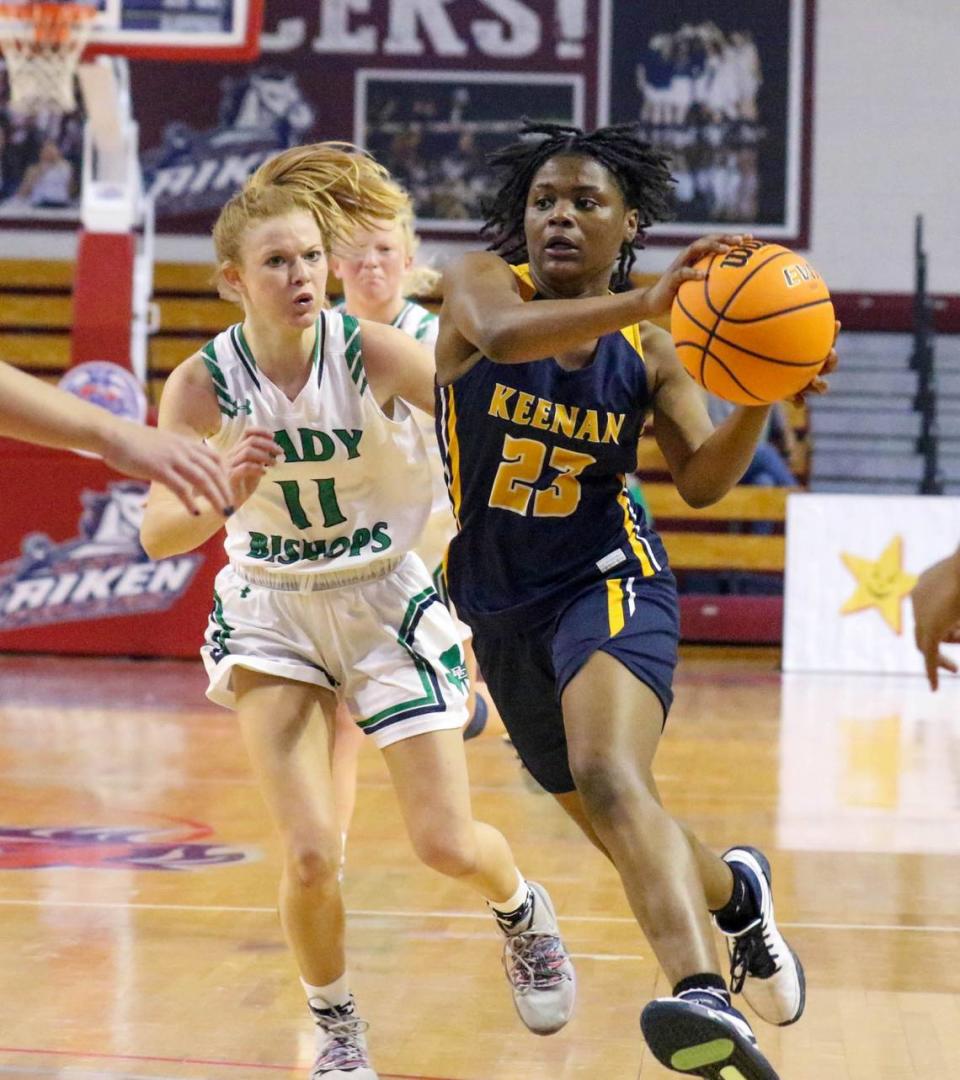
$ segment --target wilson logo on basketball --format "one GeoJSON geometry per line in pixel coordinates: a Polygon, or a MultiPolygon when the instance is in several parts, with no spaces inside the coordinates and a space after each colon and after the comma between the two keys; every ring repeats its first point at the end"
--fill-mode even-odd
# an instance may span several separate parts
{"type": "Polygon", "coordinates": [[[204,557],[195,553],[154,562],[144,552],[138,539],[147,487],[142,484],[126,481],[110,484],[105,492],[84,491],[82,495],[83,510],[78,521],[78,536],[61,544],[55,543],[44,533],[33,533],[22,537],[20,558],[0,563],[0,630],[13,630],[48,624],[165,611],[186,591],[204,557]]]}
{"type": "Polygon", "coordinates": [[[171,827],[149,829],[130,827],[0,827],[0,869],[7,870],[62,867],[100,869],[187,870],[252,861],[259,856],[258,850],[233,847],[207,842],[214,832],[209,826],[194,822],[175,822],[171,827]]]}
{"type": "Polygon", "coordinates": [[[746,265],[754,253],[767,246],[766,242],[758,241],[745,241],[743,244],[731,249],[724,257],[720,264],[721,268],[733,268],[740,269],[746,265]]]}

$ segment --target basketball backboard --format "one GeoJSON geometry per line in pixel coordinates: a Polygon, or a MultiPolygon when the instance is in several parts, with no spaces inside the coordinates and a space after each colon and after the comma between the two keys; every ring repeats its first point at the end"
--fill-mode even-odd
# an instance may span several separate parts
{"type": "Polygon", "coordinates": [[[263,0],[83,0],[98,8],[85,58],[101,54],[118,54],[137,59],[223,61],[240,61],[253,59],[259,54],[259,40],[263,14],[263,0]]]}

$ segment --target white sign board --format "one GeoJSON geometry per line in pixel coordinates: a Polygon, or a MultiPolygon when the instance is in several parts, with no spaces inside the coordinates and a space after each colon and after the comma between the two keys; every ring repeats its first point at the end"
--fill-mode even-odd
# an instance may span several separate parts
{"type": "Polygon", "coordinates": [[[785,671],[834,671],[902,674],[923,673],[923,663],[913,641],[913,622],[909,594],[922,570],[956,550],[960,542],[960,499],[934,496],[833,495],[799,494],[788,496],[787,512],[783,666],[785,671]]]}

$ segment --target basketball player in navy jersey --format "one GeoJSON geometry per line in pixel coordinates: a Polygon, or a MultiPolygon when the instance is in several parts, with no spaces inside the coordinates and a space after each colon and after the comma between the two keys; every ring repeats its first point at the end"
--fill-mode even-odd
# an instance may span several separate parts
{"type": "Polygon", "coordinates": [[[479,663],[514,745],[529,770],[616,865],[632,908],[673,988],[672,996],[648,1004],[640,1023],[656,1058],[675,1071],[717,1080],[771,1080],[776,1077],[741,1013],[732,1007],[713,942],[709,912],[730,943],[732,983],[762,1018],[781,1026],[798,1020],[804,1007],[803,969],[774,923],[769,864],[756,848],[733,847],[720,859],[664,812],[651,766],[670,705],[678,638],[677,590],[663,546],[625,490],[624,477],[635,469],[643,419],[652,412],[657,439],[682,497],[698,508],[717,501],[738,481],[752,459],[769,409],[740,407],[714,431],[698,389],[682,368],[668,333],[643,320],[667,312],[680,283],[704,276],[692,266],[703,255],[728,251],[742,237],[713,235],[689,246],[651,289],[623,291],[645,228],[667,216],[671,180],[665,157],[640,140],[633,126],[608,127],[586,135],[576,128],[526,125],[520,138],[490,159],[504,175],[485,229],[492,251],[466,255],[448,269],[437,350],[437,431],[447,463],[451,499],[460,530],[447,551],[448,585],[458,612],[471,624],[479,663]]]}

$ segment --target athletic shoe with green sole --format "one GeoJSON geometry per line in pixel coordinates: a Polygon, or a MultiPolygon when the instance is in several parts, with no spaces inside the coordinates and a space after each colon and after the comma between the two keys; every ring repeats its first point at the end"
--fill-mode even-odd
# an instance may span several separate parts
{"type": "Polygon", "coordinates": [[[676,1072],[709,1080],[778,1080],[777,1073],[759,1050],[750,1026],[741,1013],[730,1005],[724,993],[695,989],[682,992],[676,997],[656,999],[647,1005],[641,1016],[641,1026],[644,1037],[653,1054],[662,1065],[676,1072]]]}

